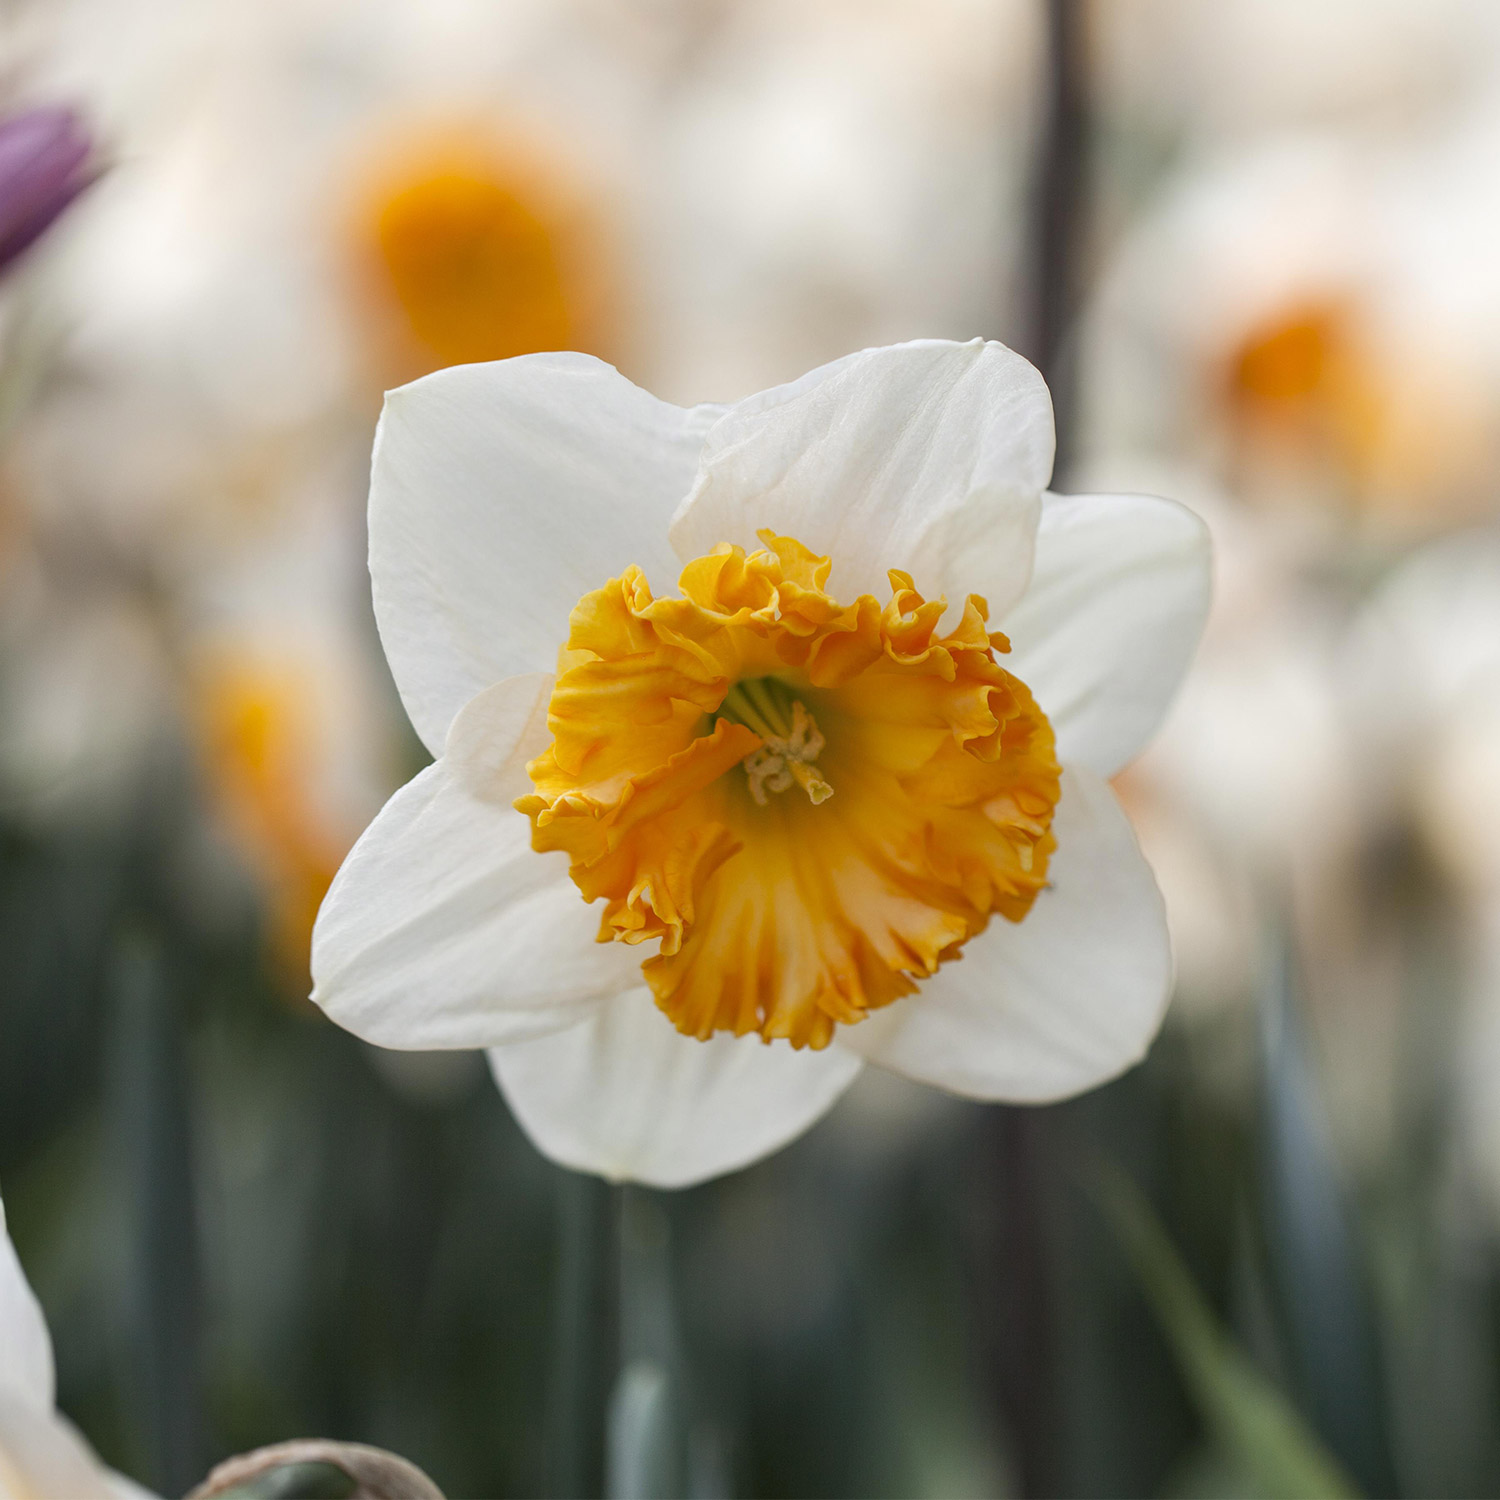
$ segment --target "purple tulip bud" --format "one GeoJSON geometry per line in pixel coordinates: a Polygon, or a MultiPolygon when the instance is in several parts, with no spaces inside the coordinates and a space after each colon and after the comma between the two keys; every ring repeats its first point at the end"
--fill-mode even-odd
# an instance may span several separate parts
{"type": "Polygon", "coordinates": [[[93,143],[79,116],[67,106],[43,106],[0,120],[0,272],[5,270],[44,233],[96,175],[90,164],[93,143]]]}

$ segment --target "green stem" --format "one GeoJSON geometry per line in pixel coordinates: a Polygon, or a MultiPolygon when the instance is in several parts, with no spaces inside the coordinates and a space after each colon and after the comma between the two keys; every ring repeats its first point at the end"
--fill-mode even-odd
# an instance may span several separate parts
{"type": "Polygon", "coordinates": [[[684,1494],[685,1467],[683,1404],[688,1389],[674,1296],[670,1220],[664,1195],[653,1189],[630,1185],[622,1191],[620,1226],[620,1371],[610,1403],[605,1492],[613,1500],[646,1500],[684,1494]]]}
{"type": "Polygon", "coordinates": [[[556,1300],[553,1385],[549,1422],[550,1489],[556,1500],[579,1500],[602,1493],[604,1481],[604,1426],[609,1384],[613,1373],[616,1311],[614,1236],[618,1192],[593,1176],[561,1170],[558,1175],[560,1246],[556,1300]]]}

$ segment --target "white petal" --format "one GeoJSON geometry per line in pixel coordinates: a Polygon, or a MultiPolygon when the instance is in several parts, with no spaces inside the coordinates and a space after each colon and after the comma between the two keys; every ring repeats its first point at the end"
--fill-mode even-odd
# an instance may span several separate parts
{"type": "Polygon", "coordinates": [[[1020,602],[997,622],[1012,640],[1013,651],[1003,664],[1028,684],[1054,726],[1061,761],[1085,765],[1108,777],[1132,758],[1159,726],[1196,649],[1208,611],[1212,584],[1208,530],[1193,512],[1173,502],[1146,496],[1048,495],[1044,497],[1031,582],[1020,602]]]}
{"type": "Polygon", "coordinates": [[[0,1496],[66,1497],[70,1500],[123,1500],[126,1495],[143,1493],[128,1481],[105,1470],[76,1429],[50,1406],[40,1409],[12,1398],[8,1392],[0,1389],[0,1496]]]}
{"type": "Polygon", "coordinates": [[[26,1279],[6,1229],[3,1202],[0,1202],[0,1397],[29,1404],[41,1410],[50,1410],[54,1401],[55,1376],[51,1340],[40,1305],[26,1279]]]}
{"type": "Polygon", "coordinates": [[[659,401],[598,360],[580,354],[542,354],[442,370],[389,394],[375,438],[370,495],[370,561],[376,615],[387,657],[411,721],[434,756],[440,752],[453,715],[482,689],[512,674],[551,669],[567,633],[569,612],[583,594],[638,562],[662,592],[675,582],[678,566],[664,540],[668,522],[695,476],[703,436],[722,408],[684,409],[659,401]]]}
{"type": "Polygon", "coordinates": [[[1050,884],[1019,925],[997,918],[912,997],[900,1000],[860,1024],[838,1030],[838,1042],[881,1066],[969,1097],[1038,1103],[1074,1095],[1119,1074],[1142,1057],[1160,1025],[1170,991],[1171,963],[1163,903],[1128,821],[1107,785],[1085,768],[1066,770],[1055,824],[1059,843],[1050,870],[1050,884]]]}
{"type": "Polygon", "coordinates": [[[660,1187],[683,1187],[742,1167],[784,1146],[827,1111],[860,1070],[859,1059],[838,1048],[794,1051],[789,1044],[721,1034],[705,1043],[679,1034],[644,988],[616,997],[583,1024],[535,1041],[495,1049],[489,1054],[497,1080],[517,1118],[542,1152],[564,1165],[618,1180],[634,1180],[660,1187]]]}
{"type": "Polygon", "coordinates": [[[569,1025],[599,999],[639,983],[640,955],[622,945],[596,943],[598,921],[569,877],[566,855],[532,851],[529,820],[510,805],[528,786],[524,764],[549,743],[545,712],[552,678],[538,674],[503,681],[474,700],[454,721],[446,754],[395,795],[350,852],[319,912],[312,943],[313,999],[339,1024],[377,1045],[416,1049],[489,1046],[569,1025]]]}
{"type": "Polygon", "coordinates": [[[685,561],[727,540],[753,550],[758,529],[770,527],[835,560],[830,588],[843,599],[864,592],[888,596],[887,569],[907,570],[928,597],[982,592],[997,612],[1017,599],[1028,577],[1040,493],[1049,478],[1055,446],[1051,401],[1039,372],[1005,346],[976,340],[967,344],[927,340],[861,352],[732,408],[708,434],[699,481],[672,522],[671,543],[685,561]]]}

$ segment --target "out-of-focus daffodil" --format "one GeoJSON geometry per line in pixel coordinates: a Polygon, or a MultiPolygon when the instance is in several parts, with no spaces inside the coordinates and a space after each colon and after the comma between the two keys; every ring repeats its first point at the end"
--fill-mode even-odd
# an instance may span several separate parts
{"type": "Polygon", "coordinates": [[[1360,738],[1372,750],[1364,768],[1370,800],[1388,811],[1398,809],[1413,818],[1425,846],[1445,874],[1476,908],[1500,911],[1500,533],[1494,527],[1471,529],[1425,546],[1391,572],[1365,605],[1352,632],[1352,705],[1360,738]],[[1389,682],[1402,683],[1401,713],[1389,711],[1389,682]]]}
{"type": "Polygon", "coordinates": [[[1201,522],[1169,501],[1044,494],[1054,452],[1050,400],[1035,370],[999,344],[917,342],[859,353],[729,408],[667,406],[580,354],[540,356],[447,371],[391,395],[375,442],[370,559],[381,636],[409,715],[438,761],[393,798],[340,870],[313,932],[314,997],[340,1024],[388,1047],[488,1047],[501,1088],[541,1149],[571,1166],[665,1185],[683,1185],[750,1162],[801,1132],[830,1106],[866,1061],[980,1099],[1045,1100],[1087,1089],[1139,1058],[1160,1022],[1171,969],[1159,894],[1105,778],[1136,752],[1161,716],[1193,651],[1208,601],[1207,543],[1201,522]],[[653,592],[680,569],[680,598],[653,592]]]}
{"type": "Polygon", "coordinates": [[[219,665],[208,678],[202,694],[203,724],[211,782],[241,847],[247,851],[267,892],[269,916],[268,944],[278,967],[292,986],[305,983],[310,937],[317,910],[347,849],[314,799],[312,768],[317,759],[310,701],[311,683],[299,672],[250,661],[219,665]]]}
{"type": "Polygon", "coordinates": [[[1366,798],[1388,822],[1404,824],[1414,833],[1441,885],[1435,905],[1457,928],[1448,934],[1462,1002],[1455,1015],[1431,1014],[1425,986],[1419,994],[1424,1013],[1412,1024],[1429,1035],[1446,1022],[1453,1026],[1451,1060],[1439,1060],[1438,1087],[1455,1086],[1456,1117],[1468,1134],[1465,1160],[1475,1168],[1492,1217],[1500,1221],[1500,1099],[1494,1083],[1500,1060],[1500,530],[1477,528],[1428,544],[1391,572],[1363,609],[1352,634],[1350,660],[1356,728],[1369,751],[1362,769],[1366,798]],[[1390,711],[1390,683],[1401,683],[1400,713],[1390,711]]]}
{"type": "Polygon", "coordinates": [[[355,225],[363,278],[398,348],[393,359],[414,374],[449,365],[501,359],[529,353],[591,346],[595,342],[598,291],[597,252],[576,211],[568,209],[538,163],[457,136],[409,146],[384,163],[379,181],[369,188],[355,225]]]}
{"type": "Polygon", "coordinates": [[[1265,320],[1249,328],[1239,345],[1228,356],[1226,400],[1247,425],[1330,451],[1354,475],[1364,472],[1382,422],[1378,392],[1372,389],[1369,369],[1357,350],[1356,315],[1346,308],[1315,303],[1276,307],[1265,320]]]}
{"type": "Polygon", "coordinates": [[[1092,52],[1103,110],[1115,125],[1160,134],[1186,130],[1202,136],[1242,136],[1332,118],[1379,126],[1422,110],[1483,75],[1494,54],[1497,32],[1491,8],[1464,0],[1326,0],[1311,6],[1296,0],[1229,0],[1207,7],[1190,0],[1137,0],[1129,6],[1104,8],[1098,13],[1092,52]]]}
{"type": "Polygon", "coordinates": [[[148,1500],[145,1491],[103,1465],[71,1423],[55,1408],[55,1377],[52,1344],[42,1310],[25,1277],[5,1226],[4,1205],[0,1202],[0,1496],[5,1500],[50,1500],[61,1495],[82,1500],[148,1500]]]}
{"type": "Polygon", "coordinates": [[[1355,769],[1337,700],[1339,619],[1295,567],[1297,549],[1258,513],[1236,505],[1189,471],[1114,465],[1111,472],[1125,483],[1172,489],[1199,510],[1213,537],[1215,596],[1193,672],[1151,745],[1128,770],[1119,787],[1164,891],[1177,966],[1180,1017],[1213,1020],[1252,1001],[1268,923],[1289,913],[1301,920],[1327,894],[1352,856],[1359,832],[1355,769]]]}
{"type": "MultiPolygon", "coordinates": [[[[1224,370],[1226,407],[1239,471],[1255,466],[1258,450],[1272,458],[1272,471],[1257,488],[1268,497],[1289,465],[1323,478],[1329,495],[1357,506],[1401,514],[1421,527],[1470,494],[1486,451],[1487,431],[1480,392],[1457,381],[1458,371],[1411,366],[1408,353],[1383,347],[1365,308],[1293,301],[1269,310],[1227,353],[1224,370]]],[[[1293,497],[1306,496],[1307,484],[1290,486],[1293,497]]]]}
{"type": "Polygon", "coordinates": [[[1383,539],[1451,525],[1489,508],[1492,456],[1500,431],[1500,299],[1461,256],[1431,253],[1437,224],[1452,226],[1444,239],[1483,243],[1483,226],[1469,227],[1465,200],[1481,183],[1453,142],[1441,152],[1382,153],[1372,145],[1312,137],[1282,141],[1230,158],[1210,157],[1183,171],[1127,245],[1094,314],[1086,446],[1096,458],[1145,453],[1202,467],[1238,499],[1298,516],[1312,534],[1342,518],[1383,539]]]}

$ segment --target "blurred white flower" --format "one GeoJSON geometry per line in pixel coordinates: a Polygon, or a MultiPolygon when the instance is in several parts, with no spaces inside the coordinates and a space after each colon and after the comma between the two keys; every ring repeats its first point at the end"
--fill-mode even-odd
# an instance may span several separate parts
{"type": "Polygon", "coordinates": [[[4,1206],[0,1201],[0,1500],[53,1500],[53,1496],[77,1500],[149,1500],[146,1491],[103,1465],[74,1427],[55,1407],[55,1376],[51,1340],[40,1305],[25,1278],[6,1228],[4,1206]]]}
{"type": "Polygon", "coordinates": [[[1120,789],[1163,888],[1177,963],[1182,1015],[1217,1015],[1225,1006],[1245,1005],[1255,992],[1268,922],[1310,915],[1350,858],[1360,827],[1354,768],[1337,693],[1341,616],[1297,573],[1295,552],[1282,534],[1184,469],[1117,458],[1091,475],[1126,484],[1170,488],[1200,513],[1213,537],[1214,599],[1194,669],[1151,744],[1121,778],[1120,789]]]}
{"type": "Polygon", "coordinates": [[[1170,964],[1157,887],[1103,778],[1133,756],[1158,722],[1192,653],[1208,602],[1206,539],[1200,522],[1170,501],[1043,494],[1054,452],[1050,401],[1037,372],[1002,346],[979,342],[870,349],[733,407],[672,408],[582,355],[539,356],[447,371],[391,395],[377,438],[371,494],[372,575],[382,640],[410,717],[438,761],[392,799],[340,870],[314,931],[315,1001],[367,1040],[402,1048],[488,1047],[501,1088],[540,1147],[567,1165],[674,1186],[730,1170],[775,1149],[821,1116],[867,1061],[972,1097],[1041,1101],[1087,1089],[1140,1058],[1163,1014],[1170,964]],[[682,567],[683,598],[654,600],[638,562],[658,580],[682,567]],[[938,636],[945,599],[969,595],[960,623],[938,636]],[[981,587],[1010,639],[987,633],[981,587]],[[883,609],[869,593],[888,572],[895,598],[883,609]],[[839,581],[847,606],[824,593],[830,558],[839,581]],[[944,594],[926,605],[913,578],[944,594]],[[602,922],[578,896],[605,900],[602,922]]]}
{"type": "Polygon", "coordinates": [[[34,823],[81,821],[108,824],[122,816],[138,792],[141,771],[172,717],[168,668],[149,622],[131,600],[104,592],[87,602],[52,589],[18,566],[4,574],[4,603],[0,610],[0,805],[8,815],[34,823]]]}
{"type": "Polygon", "coordinates": [[[1287,136],[1242,152],[1200,153],[1171,180],[1117,259],[1088,322],[1083,447],[1095,460],[1141,451],[1199,467],[1235,497],[1276,512],[1281,524],[1322,547],[1344,550],[1350,524],[1375,539],[1391,539],[1460,522],[1494,508],[1490,477],[1500,445],[1500,290],[1490,270],[1500,249],[1500,218],[1490,212],[1492,165],[1500,134],[1482,111],[1400,147],[1349,137],[1287,136]]]}
{"type": "Polygon", "coordinates": [[[50,506],[75,506],[146,533],[165,552],[295,485],[298,455],[364,417],[393,372],[368,346],[393,313],[364,294],[393,295],[438,364],[560,346],[603,353],[660,387],[742,393],[854,346],[934,328],[961,333],[1004,311],[1023,183],[1036,21],[1022,1],[936,0],[932,3],[600,6],[588,0],[509,4],[435,0],[416,14],[404,0],[272,0],[249,9],[219,0],[123,10],[94,0],[62,0],[27,19],[40,82],[74,91],[99,114],[117,165],[61,243],[45,291],[67,329],[66,374],[29,436],[33,484],[50,506]],[[491,295],[453,306],[454,288],[486,264],[491,295]],[[516,325],[477,348],[476,331],[509,316],[516,325]]]}
{"type": "Polygon", "coordinates": [[[1500,1215],[1500,920],[1500,532],[1490,528],[1456,534],[1425,547],[1394,570],[1363,608],[1350,644],[1350,702],[1363,751],[1361,769],[1365,802],[1390,823],[1411,828],[1441,880],[1435,899],[1450,925],[1444,949],[1463,1006],[1455,1019],[1436,1012],[1415,1022],[1430,1032],[1450,1023],[1455,1054],[1439,1085],[1456,1078],[1458,1113],[1494,1213],[1500,1215]]]}
{"type": "Polygon", "coordinates": [[[1456,94],[1484,84],[1500,56],[1500,29],[1492,7],[1479,0],[1226,0],[1208,6],[1193,0],[1127,0],[1089,13],[1096,26],[1099,89],[1111,118],[1139,130],[1165,135],[1181,130],[1228,137],[1282,126],[1325,122],[1333,118],[1377,124],[1442,106],[1456,94]]]}
{"type": "Polygon", "coordinates": [[[1368,749],[1362,765],[1369,801],[1414,817],[1429,852],[1476,908],[1500,907],[1500,532],[1487,528],[1458,533],[1421,549],[1387,576],[1361,612],[1350,649],[1352,701],[1361,741],[1368,749]],[[1399,703],[1392,703],[1391,683],[1401,683],[1399,703]]]}
{"type": "MultiPolygon", "coordinates": [[[[631,369],[667,398],[738,397],[855,348],[935,333],[963,338],[976,326],[1010,327],[1023,242],[1041,42],[1039,9],[1017,0],[762,0],[716,6],[717,25],[703,24],[644,122],[642,159],[628,178],[636,226],[630,237],[641,288],[639,348],[631,369]]],[[[663,10],[695,19],[707,9],[688,0],[663,10]]]]}
{"type": "MultiPolygon", "coordinates": [[[[485,0],[318,0],[128,6],[61,0],[23,13],[11,38],[39,87],[80,97],[99,120],[113,166],[27,287],[60,333],[55,370],[6,454],[7,494],[43,538],[90,536],[124,573],[150,580],[163,655],[181,670],[205,765],[251,864],[263,874],[288,961],[320,882],[347,845],[348,812],[393,757],[380,683],[359,660],[364,613],[344,583],[359,574],[361,474],[379,391],[433,368],[559,346],[603,354],[663,389],[749,390],[851,346],[928,327],[966,332],[1004,303],[1024,151],[1035,21],[1023,0],[936,3],[604,6],[585,0],[492,4],[485,0]]],[[[51,711],[6,735],[27,753],[56,739],[64,715],[51,711]]],[[[78,685],[108,677],[103,657],[72,674],[78,685]]],[[[100,717],[112,716],[121,694],[102,693],[100,717]]]]}

